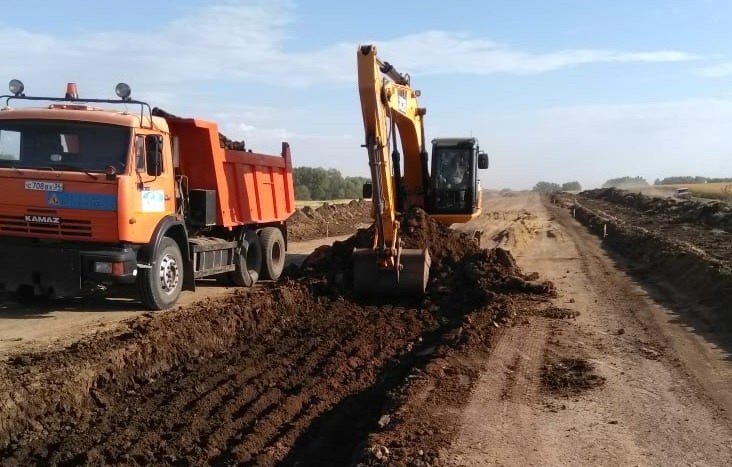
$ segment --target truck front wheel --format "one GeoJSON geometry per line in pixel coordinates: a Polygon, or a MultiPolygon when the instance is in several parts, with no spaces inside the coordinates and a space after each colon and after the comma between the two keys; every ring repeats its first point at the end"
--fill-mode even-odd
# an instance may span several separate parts
{"type": "Polygon", "coordinates": [[[236,285],[244,287],[251,287],[258,281],[262,265],[262,248],[260,239],[254,231],[249,230],[245,232],[239,255],[235,259],[236,270],[229,273],[232,280],[236,285]]]}
{"type": "Polygon", "coordinates": [[[171,237],[164,237],[160,242],[151,268],[139,270],[138,282],[141,298],[146,307],[153,310],[161,310],[171,307],[178,299],[182,289],[184,272],[182,255],[178,245],[171,237]]]}
{"type": "Polygon", "coordinates": [[[262,275],[264,279],[278,280],[283,271],[285,266],[285,261],[286,251],[284,238],[280,229],[273,227],[267,227],[261,230],[260,236],[262,243],[264,261],[263,262],[262,275]]]}

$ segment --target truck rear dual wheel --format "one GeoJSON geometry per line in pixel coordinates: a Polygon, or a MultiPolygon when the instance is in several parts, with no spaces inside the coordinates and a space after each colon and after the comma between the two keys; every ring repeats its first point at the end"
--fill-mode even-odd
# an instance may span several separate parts
{"type": "Polygon", "coordinates": [[[256,283],[259,278],[262,267],[262,248],[260,238],[254,231],[249,230],[245,232],[239,256],[235,260],[236,270],[229,273],[229,277],[236,285],[244,287],[251,287],[256,283]]]}
{"type": "Polygon", "coordinates": [[[182,255],[178,245],[171,237],[165,237],[160,241],[151,269],[140,269],[137,282],[141,298],[146,307],[153,310],[161,310],[171,307],[178,299],[182,289],[184,272],[182,255]]]}
{"type": "Polygon", "coordinates": [[[264,279],[277,280],[281,275],[285,266],[286,249],[283,235],[280,229],[273,227],[266,227],[260,231],[260,237],[262,245],[263,259],[262,276],[264,279]]]}

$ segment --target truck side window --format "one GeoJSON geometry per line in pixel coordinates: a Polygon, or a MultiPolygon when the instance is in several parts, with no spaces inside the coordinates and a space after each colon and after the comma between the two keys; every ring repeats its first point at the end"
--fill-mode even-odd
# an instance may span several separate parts
{"type": "Polygon", "coordinates": [[[148,135],[145,139],[147,174],[151,176],[160,176],[163,170],[162,149],[162,137],[157,135],[148,135]]]}
{"type": "Polygon", "coordinates": [[[15,161],[20,160],[21,144],[21,134],[19,131],[5,130],[0,130],[0,160],[11,160],[15,161]]]}
{"type": "Polygon", "coordinates": [[[145,172],[145,137],[141,135],[137,135],[135,142],[135,165],[137,172],[145,172]]]}

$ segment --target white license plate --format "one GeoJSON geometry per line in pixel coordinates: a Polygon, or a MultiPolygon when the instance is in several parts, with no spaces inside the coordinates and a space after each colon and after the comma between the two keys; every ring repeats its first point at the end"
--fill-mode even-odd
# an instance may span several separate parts
{"type": "Polygon", "coordinates": [[[25,181],[25,189],[28,190],[40,191],[57,192],[63,192],[63,183],[56,182],[36,181],[25,181]]]}

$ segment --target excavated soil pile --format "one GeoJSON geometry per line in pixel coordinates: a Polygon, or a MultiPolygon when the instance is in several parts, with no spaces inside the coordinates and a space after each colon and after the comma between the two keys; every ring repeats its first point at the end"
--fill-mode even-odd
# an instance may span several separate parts
{"type": "MultiPolygon", "coordinates": [[[[454,413],[465,403],[478,374],[473,366],[465,364],[463,359],[478,352],[489,350],[494,330],[513,324],[518,317],[530,312],[538,312],[554,292],[553,283],[535,281],[536,277],[524,275],[509,252],[502,249],[481,249],[473,236],[452,230],[429,219],[422,209],[412,209],[401,220],[404,248],[427,248],[431,251],[432,265],[426,296],[419,305],[439,318],[440,327],[422,339],[420,348],[409,357],[409,365],[402,365],[403,381],[388,391],[381,411],[359,461],[359,465],[424,465],[438,461],[440,449],[447,447],[455,433],[454,413]],[[453,407],[455,411],[446,413],[446,407],[453,407]]],[[[373,228],[360,230],[348,240],[320,248],[303,263],[301,277],[322,294],[352,299],[352,253],[354,248],[368,248],[373,242],[373,228]]],[[[311,450],[301,451],[306,459],[311,458],[314,449],[328,449],[327,445],[317,443],[310,446],[311,450]]]]}
{"type": "Polygon", "coordinates": [[[344,279],[337,287],[331,272],[317,267],[347,263],[353,245],[369,240],[368,230],[313,256],[310,268],[299,278],[247,290],[225,299],[211,300],[163,314],[148,314],[128,322],[123,332],[103,333],[59,351],[18,355],[0,367],[0,457],[5,465],[53,464],[58,465],[356,465],[410,465],[425,459],[437,459],[439,449],[446,447],[454,434],[454,412],[466,401],[478,372],[460,361],[467,355],[489,350],[494,331],[526,314],[545,307],[553,285],[532,281],[518,269],[510,254],[502,250],[480,250],[472,239],[430,222],[422,212],[414,211],[404,221],[409,244],[434,249],[433,273],[426,298],[414,303],[351,299],[344,279]]]}
{"type": "MultiPolygon", "coordinates": [[[[568,207],[575,217],[593,233],[602,238],[605,246],[630,260],[630,272],[645,282],[650,280],[670,285],[705,305],[702,318],[709,324],[727,328],[732,326],[732,320],[728,312],[732,304],[732,242],[731,233],[719,227],[713,227],[703,220],[706,205],[692,202],[669,202],[679,206],[649,210],[647,202],[655,205],[656,201],[650,201],[635,195],[627,197],[617,190],[612,191],[604,190],[602,196],[619,200],[615,202],[600,198],[600,191],[583,194],[575,198],[564,195],[557,202],[568,207]],[[642,199],[641,207],[636,206],[633,200],[642,199]]],[[[716,214],[725,213],[726,208],[718,210],[716,214]]],[[[662,201],[657,205],[661,206],[670,201],[662,201]]]]}
{"type": "MultiPolygon", "coordinates": [[[[473,304],[492,298],[496,293],[517,292],[548,294],[553,293],[553,285],[548,282],[534,282],[523,276],[510,253],[502,249],[481,249],[475,237],[449,228],[430,219],[422,209],[414,208],[405,214],[401,222],[401,238],[408,249],[429,249],[432,261],[429,281],[427,289],[428,301],[440,300],[447,295],[452,300],[464,300],[473,304]]],[[[344,241],[337,241],[331,246],[321,246],[303,262],[297,276],[323,281],[322,293],[352,297],[353,279],[353,262],[352,253],[355,248],[369,248],[373,243],[374,225],[366,229],[360,229],[356,234],[344,241]]]]}
{"type": "Polygon", "coordinates": [[[302,241],[331,236],[351,234],[362,225],[372,223],[370,201],[360,200],[353,200],[347,203],[335,204],[325,203],[317,208],[305,207],[301,209],[297,209],[287,221],[288,237],[289,241],[302,241]]]}
{"type": "Polygon", "coordinates": [[[572,395],[599,387],[605,383],[605,379],[595,373],[594,368],[586,359],[564,358],[555,361],[547,360],[543,366],[541,376],[543,389],[547,392],[563,395],[572,395]]]}
{"type": "MultiPolygon", "coordinates": [[[[244,141],[231,140],[224,135],[219,132],[219,139],[220,147],[231,150],[246,151],[246,146],[244,141]]],[[[152,115],[162,117],[168,119],[178,119],[183,118],[176,115],[170,113],[158,107],[154,107],[152,110],[152,115]]]]}
{"type": "Polygon", "coordinates": [[[702,202],[690,200],[684,200],[680,201],[670,198],[654,197],[613,188],[584,191],[579,195],[591,199],[608,201],[615,204],[636,209],[648,215],[660,216],[667,219],[671,222],[684,223],[702,223],[708,226],[720,228],[732,233],[732,206],[719,201],[702,202]]]}

